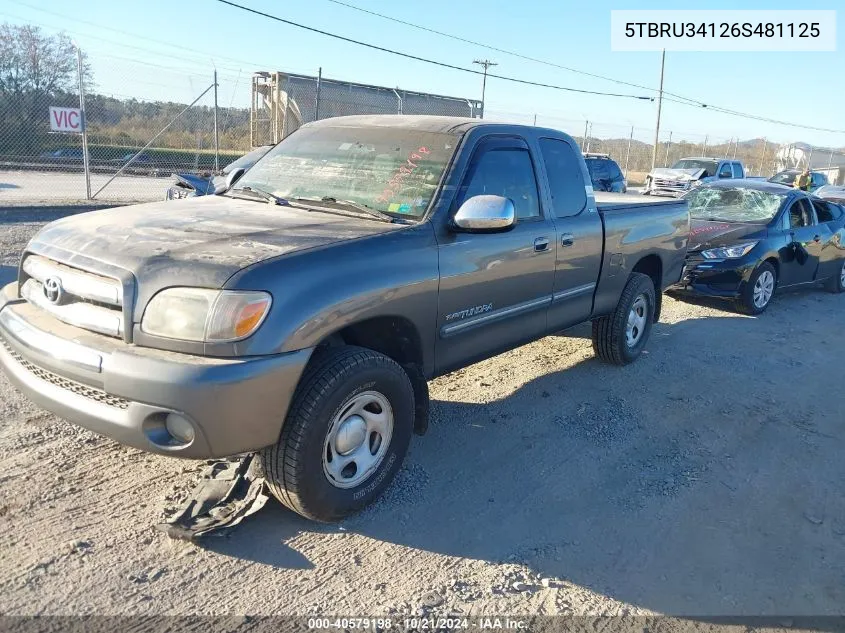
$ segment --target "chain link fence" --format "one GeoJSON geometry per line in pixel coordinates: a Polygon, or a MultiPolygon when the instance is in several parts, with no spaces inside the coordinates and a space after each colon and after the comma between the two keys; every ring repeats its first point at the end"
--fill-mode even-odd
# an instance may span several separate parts
{"type": "MultiPolygon", "coordinates": [[[[845,178],[845,155],[841,151],[800,146],[800,152],[767,139],[740,140],[723,135],[661,130],[656,153],[653,144],[654,130],[619,122],[611,123],[535,113],[486,110],[481,101],[329,79],[322,76],[280,72],[248,73],[226,69],[204,73],[185,73],[163,66],[155,68],[154,88],[168,96],[166,100],[140,99],[152,63],[111,58],[98,65],[98,71],[126,77],[121,93],[107,92],[91,81],[84,81],[91,197],[96,200],[126,202],[162,200],[177,173],[209,177],[223,172],[228,164],[256,147],[275,143],[308,121],[350,114],[426,114],[484,118],[561,129],[575,138],[584,152],[608,154],[619,164],[632,186],[641,185],[652,166],[670,166],[682,157],[699,156],[742,159],[750,175],[768,176],[784,166],[802,166],[802,161],[824,171],[825,162],[831,183],[845,178]]],[[[14,203],[81,200],[87,197],[82,134],[50,131],[50,107],[79,108],[79,89],[67,82],[58,89],[14,96],[0,92],[0,205],[5,200],[14,203]]]]}

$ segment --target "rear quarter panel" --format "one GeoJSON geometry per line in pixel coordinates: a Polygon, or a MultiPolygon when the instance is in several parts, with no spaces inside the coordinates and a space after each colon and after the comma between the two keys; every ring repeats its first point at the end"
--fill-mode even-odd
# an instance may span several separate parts
{"type": "Polygon", "coordinates": [[[686,202],[682,200],[653,201],[627,196],[631,202],[619,200],[610,201],[605,197],[597,196],[599,210],[603,218],[605,234],[605,247],[599,280],[594,302],[594,317],[611,313],[615,308],[630,274],[639,262],[647,256],[654,255],[660,259],[662,272],[661,287],[656,289],[658,293],[680,280],[688,245],[690,221],[686,202]]]}

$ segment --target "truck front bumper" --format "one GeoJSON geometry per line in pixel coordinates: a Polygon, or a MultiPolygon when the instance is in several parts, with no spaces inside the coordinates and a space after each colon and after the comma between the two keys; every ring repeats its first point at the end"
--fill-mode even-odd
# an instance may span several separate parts
{"type": "Polygon", "coordinates": [[[0,365],[11,382],[35,403],[73,423],[141,450],[188,458],[208,458],[228,456],[260,449],[277,441],[297,384],[313,350],[309,349],[275,355],[234,359],[210,358],[139,347],[60,323],[27,303],[14,298],[12,284],[0,291],[0,365]],[[193,431],[190,441],[181,440],[169,433],[166,422],[171,414],[181,417],[182,430],[187,422],[193,431]]]}

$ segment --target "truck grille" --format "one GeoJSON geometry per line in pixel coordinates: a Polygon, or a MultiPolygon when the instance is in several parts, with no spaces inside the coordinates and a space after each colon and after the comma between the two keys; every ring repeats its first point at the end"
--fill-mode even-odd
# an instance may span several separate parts
{"type": "Polygon", "coordinates": [[[130,402],[122,398],[108,394],[104,391],[69,380],[33,364],[22,357],[14,350],[8,344],[1,336],[0,345],[12,359],[36,377],[55,386],[94,401],[113,407],[121,409],[128,409],[130,402]]]}
{"type": "Polygon", "coordinates": [[[21,266],[25,274],[20,287],[21,296],[29,302],[68,324],[114,337],[124,336],[123,287],[120,280],[102,276],[56,262],[38,255],[28,255],[21,266]]]}
{"type": "Polygon", "coordinates": [[[685,181],[680,181],[655,178],[653,182],[653,188],[677,191],[681,192],[686,191],[689,187],[689,182],[685,181]]]}

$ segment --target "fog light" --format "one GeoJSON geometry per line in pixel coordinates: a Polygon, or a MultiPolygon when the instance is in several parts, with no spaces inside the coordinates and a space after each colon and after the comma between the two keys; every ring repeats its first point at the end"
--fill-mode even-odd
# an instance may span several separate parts
{"type": "Polygon", "coordinates": [[[170,413],[166,416],[165,423],[165,427],[169,434],[181,442],[188,444],[193,441],[195,434],[192,424],[184,417],[176,413],[170,413]]]}

